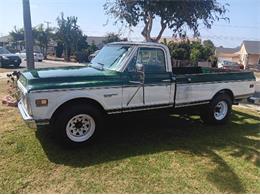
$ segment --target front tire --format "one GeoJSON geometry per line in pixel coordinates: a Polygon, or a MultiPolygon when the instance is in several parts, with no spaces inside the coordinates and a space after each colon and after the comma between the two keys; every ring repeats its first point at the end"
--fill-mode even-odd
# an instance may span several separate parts
{"type": "Polygon", "coordinates": [[[56,119],[54,120],[53,125],[55,132],[56,136],[61,143],[67,145],[80,145],[85,144],[91,142],[95,136],[97,131],[101,128],[103,116],[100,110],[90,105],[71,105],[71,107],[62,110],[61,112],[57,113],[56,119]]]}
{"type": "Polygon", "coordinates": [[[226,124],[229,120],[231,115],[232,107],[232,101],[230,96],[224,93],[218,95],[211,101],[209,105],[205,106],[200,115],[203,122],[207,124],[218,124],[216,125],[226,124]]]}

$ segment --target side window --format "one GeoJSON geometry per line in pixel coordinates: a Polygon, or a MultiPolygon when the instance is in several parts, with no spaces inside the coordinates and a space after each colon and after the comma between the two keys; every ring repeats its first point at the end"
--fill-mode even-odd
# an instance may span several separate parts
{"type": "Polygon", "coordinates": [[[139,63],[143,64],[145,68],[145,72],[150,73],[166,72],[166,68],[165,57],[163,50],[155,48],[140,48],[137,57],[137,63],[139,63]]]}

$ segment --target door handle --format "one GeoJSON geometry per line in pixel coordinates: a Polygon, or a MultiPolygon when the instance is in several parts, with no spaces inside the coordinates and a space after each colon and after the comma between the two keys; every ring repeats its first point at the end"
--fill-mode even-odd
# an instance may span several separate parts
{"type": "Polygon", "coordinates": [[[144,84],[142,82],[136,81],[129,81],[129,83],[134,84],[144,84]]]}
{"type": "Polygon", "coordinates": [[[166,80],[162,80],[162,82],[171,82],[171,79],[164,79],[166,80]]]}

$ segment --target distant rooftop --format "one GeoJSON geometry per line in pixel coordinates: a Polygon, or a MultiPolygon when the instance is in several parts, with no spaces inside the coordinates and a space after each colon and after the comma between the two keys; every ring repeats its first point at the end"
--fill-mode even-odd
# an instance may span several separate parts
{"type": "Polygon", "coordinates": [[[11,41],[11,36],[7,35],[8,36],[4,36],[0,37],[0,42],[3,43],[7,43],[11,41]]]}
{"type": "Polygon", "coordinates": [[[232,54],[240,51],[240,47],[232,48],[225,48],[221,46],[222,47],[216,47],[216,52],[221,53],[228,53],[232,54]]]}
{"type": "Polygon", "coordinates": [[[245,48],[248,54],[260,54],[260,41],[243,41],[242,45],[243,43],[245,46],[245,48]]]}

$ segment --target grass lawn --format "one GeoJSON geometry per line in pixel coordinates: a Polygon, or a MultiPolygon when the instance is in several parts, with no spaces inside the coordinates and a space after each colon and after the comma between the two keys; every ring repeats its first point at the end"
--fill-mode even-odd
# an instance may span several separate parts
{"type": "MultiPolygon", "coordinates": [[[[260,193],[260,116],[256,111],[235,107],[232,120],[227,126],[207,126],[202,124],[197,116],[189,117],[151,115],[139,117],[135,116],[118,118],[111,120],[106,129],[94,143],[88,146],[72,150],[64,149],[57,145],[47,128],[35,130],[27,128],[21,119],[16,108],[10,108],[0,105],[0,193],[260,193]]],[[[0,80],[0,98],[5,94],[5,82],[0,80]]]]}

